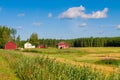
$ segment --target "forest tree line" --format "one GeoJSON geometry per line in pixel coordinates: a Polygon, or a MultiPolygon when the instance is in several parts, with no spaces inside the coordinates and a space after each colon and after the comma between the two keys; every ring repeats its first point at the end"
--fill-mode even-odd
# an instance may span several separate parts
{"type": "Polygon", "coordinates": [[[6,26],[0,26],[0,48],[4,48],[4,45],[9,41],[17,41],[18,43],[17,39],[20,37],[19,35],[16,39],[16,36],[15,36],[17,32],[17,30],[13,28],[10,28],[6,26]]]}
{"type": "Polygon", "coordinates": [[[7,27],[8,26],[0,26],[0,48],[4,48],[4,46],[8,41],[12,41],[16,43],[18,47],[23,47],[24,45],[24,43],[29,42],[36,46],[37,47],[39,45],[45,45],[47,47],[56,47],[57,43],[61,42],[62,41],[68,43],[70,47],[120,47],[120,37],[100,37],[102,38],[98,37],[94,38],[95,37],[85,38],[69,39],[40,39],[38,38],[38,34],[36,33],[32,33],[28,39],[26,40],[22,40],[21,41],[20,36],[19,34],[16,38],[17,31],[16,29],[7,27]]]}
{"type": "Polygon", "coordinates": [[[85,38],[71,39],[64,40],[64,39],[59,40],[57,39],[41,39],[38,41],[42,44],[44,44],[51,47],[56,47],[56,44],[61,41],[63,41],[69,44],[71,48],[72,47],[120,47],[120,37],[112,37],[98,38],[100,37],[96,38],[91,37],[89,38],[85,38]]]}

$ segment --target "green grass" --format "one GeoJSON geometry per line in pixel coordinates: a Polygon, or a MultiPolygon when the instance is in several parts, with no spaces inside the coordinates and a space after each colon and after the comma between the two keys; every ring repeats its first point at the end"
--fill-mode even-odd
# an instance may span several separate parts
{"type": "Polygon", "coordinates": [[[17,77],[19,77],[20,80],[118,80],[120,79],[119,75],[120,76],[119,70],[116,72],[114,72],[114,71],[109,74],[105,74],[102,70],[97,70],[97,68],[92,68],[92,66],[85,65],[81,66],[77,66],[66,63],[64,63],[56,61],[56,59],[52,59],[48,57],[44,56],[40,57],[41,56],[34,57],[22,55],[17,52],[11,51],[5,51],[4,55],[1,55],[5,61],[6,63],[7,61],[10,66],[11,64],[10,69],[11,69],[15,72],[17,77]]]}
{"type": "Polygon", "coordinates": [[[80,57],[87,54],[86,52],[85,54],[85,52],[78,49],[68,48],[70,49],[62,49],[52,48],[49,48],[45,49],[26,49],[22,51],[24,52],[28,52],[37,53],[41,55],[44,55],[57,58],[63,58],[72,60],[76,57],[80,57]]]}
{"type": "MultiPolygon", "coordinates": [[[[120,51],[120,47],[88,47],[86,48],[77,48],[61,49],[54,48],[40,49],[26,49],[22,51],[25,52],[37,53],[41,55],[44,55],[57,58],[63,58],[69,60],[71,60],[77,62],[93,63],[93,64],[102,64],[102,60],[101,63],[97,62],[99,63],[96,62],[99,61],[100,61],[100,60],[109,56],[111,56],[111,58],[118,58],[119,61],[120,59],[120,53],[119,55],[120,51]],[[117,56],[113,56],[115,55],[117,54],[117,56]]],[[[111,65],[116,65],[114,64],[113,64],[111,65]]]]}
{"type": "MultiPolygon", "coordinates": [[[[101,72],[98,71],[94,69],[93,71],[92,68],[89,66],[78,67],[66,64],[55,62],[54,60],[47,58],[43,57],[31,58],[26,57],[22,58],[20,61],[19,60],[17,64],[18,64],[16,71],[18,75],[21,80],[92,80],[90,79],[95,80],[97,79],[102,80],[106,78],[106,80],[109,78],[107,77],[106,76],[106,75],[101,72]]],[[[114,77],[116,77],[115,75],[114,77]]]]}
{"type": "MultiPolygon", "coordinates": [[[[80,62],[87,64],[87,63],[101,65],[105,66],[106,68],[110,66],[111,67],[119,68],[120,56],[120,48],[118,47],[106,47],[108,48],[102,47],[90,47],[86,48],[78,48],[60,49],[53,48],[39,49],[25,49],[22,51],[16,50],[18,51],[0,50],[0,65],[4,65],[0,67],[0,73],[2,73],[1,75],[5,74],[5,79],[3,80],[8,80],[7,78],[11,77],[9,80],[14,80],[18,77],[22,80],[25,78],[28,78],[24,80],[32,80],[34,80],[30,78],[35,78],[36,74],[37,75],[39,79],[41,75],[42,80],[46,80],[45,77],[49,79],[50,80],[71,80],[75,80],[71,78],[72,75],[74,76],[74,78],[78,75],[84,75],[82,76],[88,75],[87,71],[91,73],[88,74],[91,75],[92,79],[95,76],[104,76],[100,79],[103,80],[105,76],[106,78],[104,79],[109,80],[119,80],[118,77],[120,74],[115,72],[111,72],[111,73],[107,78],[105,75],[103,70],[103,72],[99,71],[95,72],[92,72],[90,71],[94,69],[89,66],[82,67],[80,68],[84,71],[79,74],[78,72],[80,72],[78,66],[73,64],[70,63],[72,62],[76,64],[77,61],[77,64],[82,63],[80,62]],[[44,57],[48,56],[49,58],[49,59],[38,57],[39,56],[44,56],[44,57]],[[55,57],[58,62],[57,63],[53,60],[55,57]],[[111,58],[106,60],[105,59],[109,57],[111,58]],[[66,73],[64,71],[66,71],[70,72],[68,73],[66,73]],[[53,70],[53,72],[51,71],[48,70],[53,70]],[[54,74],[54,70],[56,71],[54,74]],[[62,71],[58,71],[60,70],[64,70],[62,71]],[[60,73],[61,74],[56,73],[58,72],[60,73]],[[61,73],[59,72],[63,72],[64,73],[61,73]],[[65,59],[66,62],[64,62],[65,59]],[[17,77],[15,76],[16,74],[17,76],[17,77]],[[24,54],[25,56],[22,55],[24,54]],[[30,75],[32,76],[27,76],[30,75]],[[62,59],[63,61],[61,61],[62,59]],[[71,69],[72,71],[71,73],[71,69]],[[74,72],[75,69],[75,73],[74,72]],[[87,73],[84,73],[85,72],[87,73]],[[9,77],[8,76],[9,74],[9,77]],[[57,77],[54,77],[55,76],[57,77]]],[[[84,77],[82,80],[87,78],[88,77],[84,77]]],[[[97,79],[93,79],[91,80],[95,80],[97,79]]],[[[98,67],[97,65],[96,67],[98,67]]],[[[35,80],[37,80],[36,78],[35,80]]],[[[100,80],[99,78],[98,80],[100,80]]]]}
{"type": "Polygon", "coordinates": [[[120,60],[119,60],[112,58],[106,58],[102,59],[98,61],[95,62],[95,64],[99,64],[108,65],[112,66],[110,65],[119,66],[120,64],[120,60]]]}
{"type": "Polygon", "coordinates": [[[86,48],[82,48],[80,49],[86,52],[93,53],[120,53],[120,47],[84,47],[86,48]]]}
{"type": "Polygon", "coordinates": [[[3,55],[5,55],[1,53],[0,54],[0,80],[19,80],[14,73],[14,72],[10,67],[8,63],[2,56],[3,55]],[[1,54],[2,54],[2,55],[1,55],[1,54]]]}

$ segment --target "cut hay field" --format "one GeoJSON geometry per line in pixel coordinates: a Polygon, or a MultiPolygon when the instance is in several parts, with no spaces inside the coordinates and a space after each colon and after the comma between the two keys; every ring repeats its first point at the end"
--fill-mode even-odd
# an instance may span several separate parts
{"type": "Polygon", "coordinates": [[[118,66],[116,62],[116,64],[112,63],[105,64],[103,63],[98,62],[102,60],[107,60],[111,59],[109,60],[114,60],[118,61],[119,64],[120,56],[120,47],[88,47],[86,48],[77,48],[61,49],[52,48],[42,49],[26,49],[21,52],[37,53],[41,55],[49,56],[55,58],[61,58],[63,61],[63,59],[66,60],[77,62],[91,63],[96,64],[100,64],[108,66],[118,66]]]}
{"type": "Polygon", "coordinates": [[[5,77],[6,78],[2,80],[13,80],[14,77],[14,80],[15,80],[19,78],[21,80],[97,80],[119,80],[120,78],[120,73],[119,69],[120,63],[120,47],[88,47],[84,48],[78,48],[60,49],[53,48],[37,49],[28,49],[11,51],[7,50],[0,50],[0,58],[2,66],[0,66],[0,72],[4,73],[5,77]],[[9,74],[9,78],[8,76],[9,74]]]}

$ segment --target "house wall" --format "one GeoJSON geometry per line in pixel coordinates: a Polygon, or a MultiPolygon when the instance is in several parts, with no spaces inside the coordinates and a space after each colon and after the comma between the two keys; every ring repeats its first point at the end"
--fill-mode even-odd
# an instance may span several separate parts
{"type": "Polygon", "coordinates": [[[64,42],[60,42],[59,44],[58,42],[58,47],[59,49],[64,48],[69,48],[69,45],[68,44],[64,42]]]}
{"type": "Polygon", "coordinates": [[[9,42],[5,44],[5,49],[8,49],[13,50],[17,48],[17,45],[16,44],[12,42],[9,42]]]}
{"type": "Polygon", "coordinates": [[[45,46],[44,45],[40,45],[40,46],[37,47],[39,48],[45,48],[45,46]]]}
{"type": "Polygon", "coordinates": [[[58,45],[59,50],[61,48],[68,48],[70,46],[64,45],[58,45]]]}
{"type": "Polygon", "coordinates": [[[25,43],[24,46],[24,48],[35,48],[35,46],[31,46],[33,45],[29,43],[25,43]]]}

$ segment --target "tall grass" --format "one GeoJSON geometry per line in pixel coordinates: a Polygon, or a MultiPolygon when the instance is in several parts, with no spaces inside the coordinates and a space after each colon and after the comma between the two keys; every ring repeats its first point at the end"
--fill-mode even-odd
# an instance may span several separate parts
{"type": "Polygon", "coordinates": [[[120,74],[119,70],[118,72],[112,72],[112,73],[107,75],[102,71],[98,70],[94,68],[94,69],[90,66],[85,65],[83,66],[77,67],[69,64],[58,62],[54,59],[52,59],[48,57],[43,56],[41,57],[27,57],[22,55],[16,54],[12,53],[14,54],[7,54],[6,52],[5,56],[3,56],[9,63],[10,64],[12,69],[14,70],[16,75],[22,80],[120,80],[120,74]]]}
{"type": "Polygon", "coordinates": [[[55,62],[55,60],[44,57],[31,58],[27,57],[23,57],[23,58],[15,63],[16,65],[16,69],[14,66],[17,76],[22,80],[94,80],[98,79],[98,80],[102,79],[101,80],[105,79],[105,75],[102,74],[104,73],[95,70],[94,68],[94,70],[90,67],[89,66],[85,66],[78,68],[75,66],[65,64],[57,62],[55,62]]]}
{"type": "Polygon", "coordinates": [[[86,65],[78,67],[70,65],[64,63],[56,62],[55,60],[51,59],[50,59],[47,57],[39,57],[35,58],[23,57],[22,59],[17,62],[16,61],[16,65],[17,65],[15,69],[17,70],[15,70],[16,72],[18,77],[22,80],[120,80],[120,73],[113,73],[108,75],[108,76],[101,71],[99,71],[96,69],[86,65]]]}

